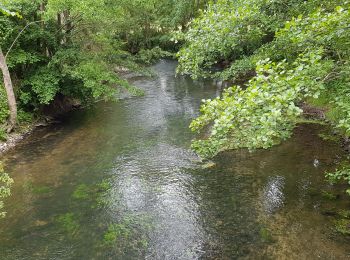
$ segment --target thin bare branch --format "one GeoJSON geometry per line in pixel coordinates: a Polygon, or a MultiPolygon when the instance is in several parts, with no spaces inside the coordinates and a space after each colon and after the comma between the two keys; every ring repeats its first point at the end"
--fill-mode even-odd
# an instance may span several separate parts
{"type": "Polygon", "coordinates": [[[38,21],[34,21],[29,23],[20,31],[15,39],[12,43],[10,47],[5,55],[5,59],[6,59],[9,53],[19,38],[24,31],[32,24],[42,22],[45,20],[40,20],[38,21]]]}

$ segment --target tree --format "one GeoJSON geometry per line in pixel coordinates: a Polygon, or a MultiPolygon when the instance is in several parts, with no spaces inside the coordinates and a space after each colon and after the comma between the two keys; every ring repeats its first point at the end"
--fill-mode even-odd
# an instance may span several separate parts
{"type": "Polygon", "coordinates": [[[188,31],[178,36],[186,42],[178,54],[179,60],[178,71],[196,78],[201,76],[235,80],[245,74],[249,75],[243,86],[235,85],[225,91],[221,97],[204,101],[201,107],[202,114],[191,123],[191,130],[199,132],[203,132],[207,138],[194,140],[192,144],[193,149],[203,157],[212,157],[224,150],[230,149],[247,148],[251,150],[258,148],[268,148],[288,138],[303,112],[298,104],[305,101],[325,106],[328,110],[327,117],[344,135],[350,136],[350,72],[349,68],[350,58],[350,5],[337,0],[293,1],[280,0],[274,1],[241,1],[219,0],[192,23],[188,31]],[[217,72],[213,67],[225,61],[224,71],[217,72]]]}
{"type": "MultiPolygon", "coordinates": [[[[17,104],[15,96],[12,82],[10,74],[6,60],[6,56],[4,54],[0,44],[0,68],[2,72],[4,85],[6,91],[8,103],[9,108],[10,112],[8,127],[7,132],[11,132],[14,128],[16,124],[17,120],[17,104]]],[[[11,16],[16,16],[20,17],[20,15],[19,14],[15,12],[11,12],[4,8],[0,6],[0,12],[6,15],[11,16]]]]}
{"type": "Polygon", "coordinates": [[[7,132],[11,132],[14,128],[16,124],[17,120],[17,105],[12,82],[9,70],[6,62],[6,58],[4,55],[0,45],[0,68],[2,72],[3,77],[4,87],[5,87],[8,101],[8,105],[10,110],[9,123],[8,127],[7,132]]]}

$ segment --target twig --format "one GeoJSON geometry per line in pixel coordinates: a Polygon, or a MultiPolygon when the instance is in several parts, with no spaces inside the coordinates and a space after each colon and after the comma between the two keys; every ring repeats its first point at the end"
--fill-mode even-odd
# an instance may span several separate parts
{"type": "Polygon", "coordinates": [[[42,22],[45,20],[40,20],[38,21],[34,21],[27,24],[19,33],[15,39],[12,43],[5,56],[5,60],[6,59],[9,53],[13,47],[14,45],[17,41],[20,36],[26,29],[26,28],[32,24],[42,22]]]}

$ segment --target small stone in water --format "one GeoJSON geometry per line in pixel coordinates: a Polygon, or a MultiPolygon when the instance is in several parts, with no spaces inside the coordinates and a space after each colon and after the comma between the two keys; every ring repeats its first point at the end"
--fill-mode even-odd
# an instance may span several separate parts
{"type": "Polygon", "coordinates": [[[210,161],[202,165],[202,168],[205,169],[211,168],[215,166],[216,164],[214,162],[210,161]]]}

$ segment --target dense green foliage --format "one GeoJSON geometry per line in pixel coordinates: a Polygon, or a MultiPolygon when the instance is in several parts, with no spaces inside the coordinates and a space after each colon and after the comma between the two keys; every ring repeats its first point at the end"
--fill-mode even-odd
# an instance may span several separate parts
{"type": "MultiPolygon", "coordinates": [[[[194,1],[154,0],[150,1],[134,0],[117,0],[101,1],[85,0],[81,1],[65,0],[2,0],[0,18],[0,45],[4,53],[8,53],[7,62],[15,89],[15,94],[21,110],[40,113],[44,108],[57,101],[68,100],[87,102],[103,99],[114,99],[121,90],[125,89],[134,94],[141,93],[131,86],[116,73],[120,68],[144,72],[141,64],[147,64],[161,57],[171,55],[169,51],[173,51],[177,48],[171,40],[171,33],[180,26],[185,25],[207,1],[194,1]]],[[[0,125],[9,115],[3,90],[0,90],[0,125]]]]}
{"type": "Polygon", "coordinates": [[[289,64],[285,61],[277,63],[266,60],[257,63],[256,76],[250,80],[246,89],[239,87],[232,87],[226,90],[222,96],[215,99],[205,101],[201,108],[202,115],[192,122],[191,126],[192,130],[200,130],[207,125],[213,123],[210,131],[210,137],[204,140],[194,141],[193,146],[202,157],[210,157],[214,155],[222,149],[239,148],[245,147],[251,149],[258,147],[267,148],[290,136],[291,130],[295,125],[297,116],[301,114],[301,109],[296,106],[295,102],[309,96],[317,97],[319,94],[319,89],[323,87],[322,76],[330,70],[333,63],[321,60],[322,51],[318,51],[299,56],[294,63],[289,64]]]}
{"type": "Polygon", "coordinates": [[[286,1],[282,0],[236,1],[222,0],[212,5],[198,18],[193,21],[187,33],[178,33],[177,38],[185,41],[185,45],[178,54],[179,60],[178,72],[189,74],[194,78],[201,77],[212,77],[224,80],[235,80],[241,77],[251,78],[242,86],[234,86],[226,90],[221,97],[205,101],[201,108],[202,115],[192,122],[191,127],[194,131],[208,131],[206,139],[193,141],[193,148],[203,157],[212,157],[222,150],[236,148],[267,148],[289,137],[302,111],[298,106],[301,101],[323,100],[329,111],[330,118],[338,128],[343,130],[345,134],[350,134],[349,64],[350,56],[350,16],[349,3],[345,1],[286,1]],[[224,69],[218,71],[218,66],[224,69]]]}
{"type": "MultiPolygon", "coordinates": [[[[27,123],[33,120],[32,112],[39,116],[47,107],[58,110],[64,102],[76,103],[76,101],[88,103],[102,99],[115,99],[123,88],[134,95],[141,95],[142,91],[131,86],[116,73],[121,70],[137,71],[149,74],[142,66],[165,56],[171,56],[171,51],[176,51],[177,47],[171,40],[171,33],[180,26],[185,26],[188,22],[207,2],[202,0],[187,1],[159,0],[146,1],[140,0],[84,0],[80,1],[70,0],[3,0],[0,5],[0,47],[5,56],[5,62],[9,69],[18,106],[16,119],[21,123],[27,123]]],[[[9,118],[8,97],[2,84],[3,78],[0,74],[0,141],[6,140],[5,122],[9,118]]],[[[9,196],[12,179],[0,168],[0,199],[9,196]]],[[[58,219],[66,229],[75,229],[74,225],[70,225],[72,215],[65,215],[58,219]]],[[[79,199],[85,190],[83,186],[75,195],[79,199]]],[[[0,216],[5,215],[1,211],[4,203],[0,200],[0,216]]],[[[44,188],[37,192],[47,192],[44,188]]]]}

